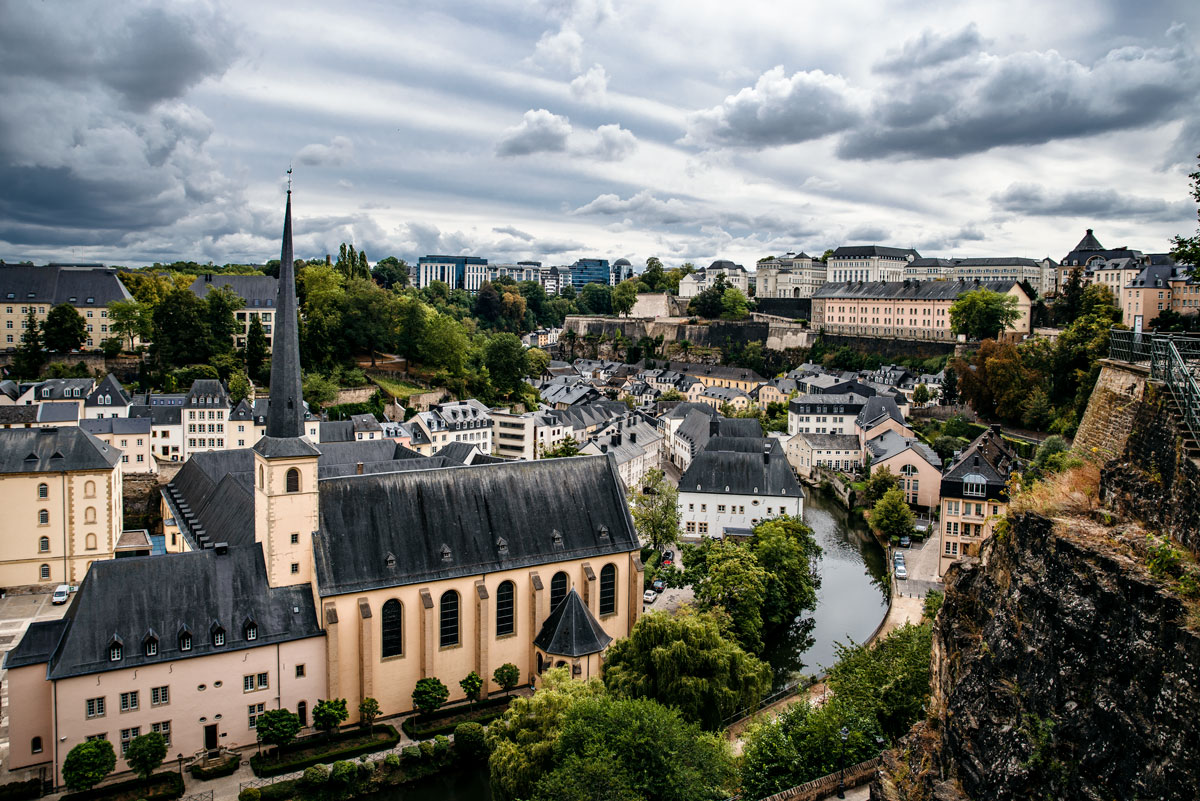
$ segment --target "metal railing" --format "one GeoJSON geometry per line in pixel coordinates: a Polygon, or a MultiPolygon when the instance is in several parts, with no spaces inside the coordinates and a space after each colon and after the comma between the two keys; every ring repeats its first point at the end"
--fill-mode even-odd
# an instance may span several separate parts
{"type": "Polygon", "coordinates": [[[1165,383],[1178,409],[1182,423],[1196,440],[1200,442],[1200,387],[1196,379],[1196,372],[1200,370],[1200,338],[1180,335],[1137,333],[1133,331],[1113,329],[1110,333],[1110,358],[1133,363],[1149,362],[1151,378],[1165,383]]]}

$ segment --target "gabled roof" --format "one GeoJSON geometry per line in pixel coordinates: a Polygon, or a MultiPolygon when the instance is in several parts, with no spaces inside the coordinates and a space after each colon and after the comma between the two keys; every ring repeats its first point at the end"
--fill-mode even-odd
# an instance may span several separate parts
{"type": "Polygon", "coordinates": [[[229,394],[223,382],[217,379],[195,379],[184,399],[184,406],[202,406],[208,408],[230,407],[229,394]]]}
{"type": "Polygon", "coordinates": [[[836,434],[801,432],[794,436],[801,438],[808,443],[811,448],[826,450],[847,450],[856,451],[861,449],[861,445],[857,436],[850,434],[836,434]]]}
{"type": "Polygon", "coordinates": [[[110,372],[86,398],[84,403],[85,407],[103,406],[108,407],[124,407],[129,405],[130,399],[114,375],[110,372]]]}
{"type": "Polygon", "coordinates": [[[605,455],[366,475],[320,481],[320,532],[314,542],[319,593],[328,596],[577,559],[629,552],[640,547],[614,464],[605,455]],[[390,553],[396,557],[390,567],[386,557],[390,553]]]}
{"type": "Polygon", "coordinates": [[[123,418],[115,417],[96,419],[85,419],[79,421],[79,428],[93,435],[105,434],[120,435],[150,435],[152,428],[151,418],[143,417],[123,418]]]}
{"type": "Polygon", "coordinates": [[[30,624],[25,634],[15,647],[6,656],[3,667],[9,670],[30,665],[48,663],[56,649],[69,622],[63,618],[49,621],[35,621],[30,624]]]}
{"type": "Polygon", "coordinates": [[[146,417],[152,420],[152,426],[171,426],[180,425],[182,420],[182,409],[177,406],[166,406],[130,405],[128,413],[130,417],[146,417]]]}
{"type": "Polygon", "coordinates": [[[163,558],[139,557],[96,561],[90,568],[65,617],[67,627],[49,667],[50,680],[154,664],[324,635],[318,624],[311,589],[306,585],[270,588],[261,548],[257,545],[229,548],[226,553],[204,550],[175,554],[163,558]],[[146,656],[141,644],[150,632],[159,638],[157,655],[146,656]],[[124,643],[121,661],[109,661],[109,645],[115,637],[124,643]],[[242,627],[250,619],[257,627],[257,639],[247,641],[242,627]],[[225,646],[214,646],[211,632],[218,627],[225,631],[225,646]],[[185,652],[178,647],[181,632],[190,632],[192,648],[185,652]]]}
{"type": "Polygon", "coordinates": [[[0,474],[86,470],[109,470],[119,461],[121,453],[119,449],[106,444],[76,426],[15,429],[0,430],[0,474]]]}
{"type": "Polygon", "coordinates": [[[354,425],[352,421],[321,421],[319,428],[319,435],[322,447],[329,443],[354,441],[355,437],[354,425]]]}
{"type": "Polygon", "coordinates": [[[207,274],[198,276],[189,287],[190,292],[204,299],[210,289],[227,286],[245,302],[245,309],[265,308],[269,309],[275,306],[278,289],[278,279],[272,276],[260,275],[238,275],[207,274]]]}
{"type": "Polygon", "coordinates": [[[77,402],[68,401],[60,402],[43,402],[37,405],[37,423],[73,423],[79,420],[79,406],[77,402]]]}
{"type": "Polygon", "coordinates": [[[894,457],[910,449],[931,465],[940,469],[941,465],[941,460],[931,448],[916,437],[906,437],[891,429],[866,442],[866,448],[870,451],[873,461],[877,463],[894,457]]]}
{"type": "Polygon", "coordinates": [[[1019,283],[1012,281],[968,281],[961,279],[956,281],[909,280],[895,281],[826,283],[813,294],[814,299],[887,299],[910,300],[952,300],[968,292],[978,289],[984,289],[1005,294],[1019,283]]]}
{"type": "Polygon", "coordinates": [[[13,405],[11,406],[0,406],[0,424],[15,425],[20,425],[33,423],[37,421],[39,405],[13,405]]]}
{"type": "Polygon", "coordinates": [[[612,641],[612,637],[606,633],[583,603],[573,587],[567,595],[549,614],[533,644],[549,655],[572,657],[578,657],[600,652],[612,641]]]}
{"type": "Polygon", "coordinates": [[[786,459],[780,456],[765,454],[761,449],[751,453],[728,451],[702,451],[695,456],[679,483],[679,493],[702,492],[744,495],[781,496],[792,498],[803,497],[801,489],[786,459]]]}
{"type": "Polygon", "coordinates": [[[952,462],[943,475],[943,480],[960,481],[968,475],[981,475],[988,485],[1006,486],[1010,473],[1018,464],[1017,454],[993,428],[983,432],[964,449],[952,462]]]}
{"type": "Polygon", "coordinates": [[[868,430],[889,418],[903,425],[907,425],[896,401],[890,397],[877,395],[867,399],[855,422],[864,430],[868,430]]]}

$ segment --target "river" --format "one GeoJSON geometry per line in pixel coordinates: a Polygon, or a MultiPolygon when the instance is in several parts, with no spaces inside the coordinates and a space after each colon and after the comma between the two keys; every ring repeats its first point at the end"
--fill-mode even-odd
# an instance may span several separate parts
{"type": "Polygon", "coordinates": [[[766,657],[776,671],[776,686],[783,685],[797,673],[818,674],[836,662],[834,643],[851,641],[862,642],[872,634],[887,613],[885,554],[861,518],[848,512],[829,491],[805,488],[804,517],[823,550],[819,569],[821,580],[817,607],[810,622],[806,621],[788,631],[777,633],[768,638],[766,657]]]}

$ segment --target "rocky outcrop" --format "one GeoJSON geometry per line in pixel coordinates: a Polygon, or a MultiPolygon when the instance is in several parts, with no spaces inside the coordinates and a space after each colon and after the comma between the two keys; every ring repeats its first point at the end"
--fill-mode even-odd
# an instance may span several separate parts
{"type": "Polygon", "coordinates": [[[1200,779],[1200,636],[1186,625],[1187,610],[1181,600],[1142,568],[1136,546],[1146,538],[1142,530],[1100,525],[1090,520],[1054,521],[1028,513],[1017,517],[983,548],[980,563],[955,566],[948,574],[945,602],[935,624],[931,695],[928,717],[889,753],[872,787],[871,798],[893,801],[939,800],[1004,801],[1008,799],[1196,799],[1200,779]]]}
{"type": "Polygon", "coordinates": [[[1101,360],[1101,371],[1074,439],[1073,449],[1083,457],[1102,464],[1121,455],[1124,449],[1135,418],[1140,410],[1149,377],[1149,370],[1147,366],[1109,360],[1101,360]]]}

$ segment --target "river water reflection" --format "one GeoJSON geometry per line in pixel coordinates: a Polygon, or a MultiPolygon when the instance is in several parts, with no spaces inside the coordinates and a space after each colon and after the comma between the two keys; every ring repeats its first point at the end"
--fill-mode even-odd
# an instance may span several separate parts
{"type": "Polygon", "coordinates": [[[820,673],[835,662],[834,643],[850,641],[861,642],[871,635],[886,614],[886,556],[861,518],[851,515],[829,491],[806,488],[804,517],[823,550],[820,566],[821,586],[811,629],[778,633],[768,639],[766,656],[776,670],[776,685],[785,684],[795,672],[820,673]]]}

